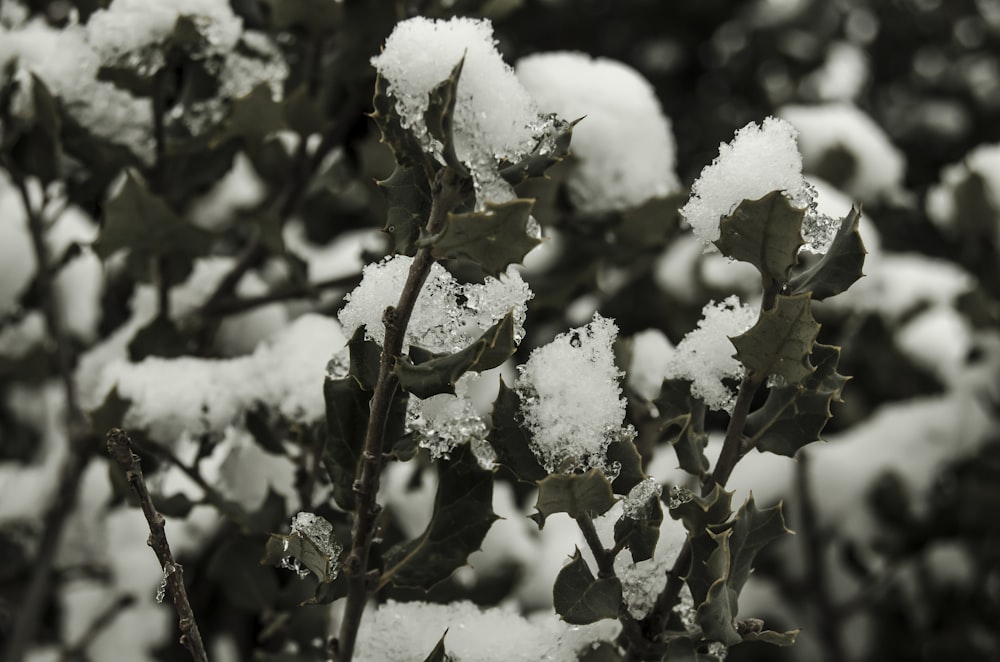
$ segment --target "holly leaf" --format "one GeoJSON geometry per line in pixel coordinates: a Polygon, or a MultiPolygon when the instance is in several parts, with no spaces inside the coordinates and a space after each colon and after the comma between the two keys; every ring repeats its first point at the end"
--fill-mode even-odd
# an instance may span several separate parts
{"type": "Polygon", "coordinates": [[[387,200],[386,223],[383,229],[392,239],[394,252],[412,256],[416,251],[421,229],[429,216],[431,205],[431,192],[422,169],[416,167],[398,165],[387,179],[376,182],[387,200]]]}
{"type": "Polygon", "coordinates": [[[781,504],[762,510],[757,508],[752,493],[734,517],[731,530],[732,534],[729,543],[731,562],[727,583],[739,594],[751,574],[753,562],[757,554],[768,544],[792,532],[785,526],[781,504]]]}
{"type": "Polygon", "coordinates": [[[774,307],[761,313],[757,323],[745,333],[730,339],[737,351],[736,358],[752,373],[760,377],[775,375],[788,385],[800,383],[814,371],[808,360],[820,327],[811,314],[811,299],[807,293],[791,296],[777,295],[774,307]]]}
{"type": "Polygon", "coordinates": [[[516,392],[508,387],[501,378],[498,395],[494,403],[492,414],[492,425],[487,439],[497,455],[497,463],[509,469],[519,480],[532,484],[545,478],[549,474],[539,463],[530,445],[530,434],[521,421],[521,402],[516,392]]]}
{"type": "Polygon", "coordinates": [[[130,169],[126,171],[125,181],[118,193],[106,204],[101,231],[93,247],[98,256],[105,259],[120,249],[127,249],[133,254],[142,256],[175,255],[191,258],[206,254],[211,247],[212,235],[204,230],[188,223],[172,210],[163,199],[153,194],[135,172],[130,169]]]}
{"type": "Polygon", "coordinates": [[[781,633],[769,630],[758,632],[752,632],[743,634],[743,641],[750,642],[761,642],[783,647],[794,645],[797,635],[800,631],[799,628],[781,633]]]}
{"type": "Polygon", "coordinates": [[[425,659],[424,662],[450,662],[451,658],[447,654],[444,641],[448,631],[446,630],[434,648],[425,659]]]}
{"type": "Polygon", "coordinates": [[[802,446],[820,440],[821,432],[832,415],[830,407],[832,402],[841,400],[842,390],[850,378],[837,373],[840,351],[839,347],[815,343],[809,361],[816,366],[815,371],[800,384],[772,388],[762,406],[748,416],[745,429],[750,444],[759,450],[792,457],[802,446]]]}
{"type": "Polygon", "coordinates": [[[541,240],[530,235],[527,228],[534,199],[516,199],[502,203],[487,202],[485,211],[449,215],[444,229],[438,234],[425,240],[432,246],[432,255],[437,258],[448,258],[465,257],[479,264],[485,273],[497,278],[511,264],[520,263],[530,250],[540,244],[541,240]]]}
{"type": "Polygon", "coordinates": [[[849,214],[845,216],[826,254],[811,267],[793,275],[789,283],[791,293],[811,293],[813,299],[822,300],[845,291],[864,275],[862,271],[867,252],[864,246],[859,230],[860,210],[853,207],[849,214]]]}
{"type": "Polygon", "coordinates": [[[595,578],[577,548],[569,564],[563,567],[558,574],[553,587],[553,603],[556,611],[565,622],[576,625],[585,625],[609,618],[617,618],[622,604],[622,589],[620,581],[617,577],[595,578]]]}
{"type": "Polygon", "coordinates": [[[642,468],[642,458],[633,440],[629,434],[613,441],[609,444],[606,454],[609,464],[613,465],[617,463],[619,467],[618,475],[612,482],[613,492],[617,494],[628,494],[633,487],[647,478],[642,468]]]}
{"type": "Polygon", "coordinates": [[[457,87],[464,63],[464,54],[462,59],[457,63],[450,73],[449,77],[434,87],[428,94],[428,106],[424,113],[424,118],[429,134],[442,143],[442,153],[446,164],[465,176],[467,172],[465,165],[456,156],[453,132],[454,124],[454,112],[457,99],[457,87]]]}
{"type": "Polygon", "coordinates": [[[395,545],[384,554],[385,569],[379,580],[379,590],[390,583],[398,587],[415,588],[427,591],[450,576],[454,571],[465,564],[468,556],[479,549],[483,539],[497,516],[492,509],[493,473],[481,468],[469,445],[465,444],[453,451],[451,459],[437,459],[439,481],[431,519],[422,535],[416,539],[395,545]]]}
{"type": "Polygon", "coordinates": [[[530,516],[542,529],[546,518],[552,514],[564,512],[575,518],[581,514],[600,515],[610,509],[616,502],[610,482],[601,470],[594,468],[583,474],[552,474],[538,482],[538,493],[535,507],[538,512],[530,516]]]}
{"type": "Polygon", "coordinates": [[[420,398],[427,398],[433,395],[444,393],[455,393],[455,385],[460,377],[470,371],[480,372],[497,367],[513,354],[516,349],[513,314],[509,311],[500,321],[495,324],[471,345],[453,354],[440,356],[415,365],[407,357],[400,357],[395,366],[394,371],[402,388],[420,398]]]}
{"type": "Polygon", "coordinates": [[[302,84],[284,98],[281,104],[282,114],[285,124],[302,138],[321,133],[328,123],[316,98],[310,96],[307,86],[302,84]]]}
{"type": "Polygon", "coordinates": [[[733,492],[728,492],[718,485],[706,496],[702,497],[692,492],[686,491],[684,499],[679,499],[680,503],[670,508],[670,514],[673,519],[682,521],[685,527],[692,536],[702,535],[710,527],[725,523],[732,514],[731,504],[733,492]]]}
{"type": "Polygon", "coordinates": [[[680,468],[697,477],[701,477],[708,471],[709,463],[704,453],[708,438],[703,428],[705,409],[704,403],[691,395],[691,381],[682,379],[668,379],[663,382],[659,395],[654,401],[662,422],[659,432],[659,439],[672,445],[677,456],[680,468]]]}
{"type": "Polygon", "coordinates": [[[339,555],[341,548],[332,539],[324,540],[312,536],[309,531],[294,530],[288,535],[271,533],[265,545],[264,557],[260,560],[260,565],[269,565],[281,567],[287,567],[292,559],[309,571],[322,583],[330,583],[339,576],[339,555]]]}
{"type": "Polygon", "coordinates": [[[515,186],[530,178],[544,176],[548,168],[563,160],[570,152],[570,145],[573,129],[583,118],[569,122],[555,118],[551,126],[541,138],[529,154],[516,163],[500,168],[500,174],[510,185],[515,186]]]}
{"type": "Polygon", "coordinates": [[[388,145],[392,151],[396,162],[399,166],[416,167],[422,171],[428,160],[420,143],[409,130],[403,127],[400,116],[396,108],[395,98],[390,94],[388,81],[380,74],[376,77],[373,101],[374,112],[370,115],[380,130],[380,142],[388,145]]]}
{"type": "Polygon", "coordinates": [[[722,642],[729,647],[743,641],[736,628],[735,619],[738,612],[738,593],[727,581],[730,575],[732,558],[730,547],[730,539],[733,531],[729,529],[716,534],[709,533],[709,537],[716,543],[716,547],[705,564],[708,576],[712,581],[705,596],[696,609],[696,620],[701,627],[706,639],[722,642]]]}
{"type": "Polygon", "coordinates": [[[730,215],[723,218],[720,223],[720,237],[714,242],[721,252],[728,257],[753,264],[761,274],[765,288],[787,282],[790,270],[796,264],[798,252],[803,243],[801,231],[805,210],[794,208],[780,191],[774,191],[757,200],[744,200],[730,215]]]}
{"type": "Polygon", "coordinates": [[[615,524],[614,531],[614,536],[616,544],[624,542],[629,549],[633,560],[636,563],[652,558],[658,541],[660,528],[663,518],[663,512],[661,502],[655,491],[637,513],[622,515],[615,524]]]}

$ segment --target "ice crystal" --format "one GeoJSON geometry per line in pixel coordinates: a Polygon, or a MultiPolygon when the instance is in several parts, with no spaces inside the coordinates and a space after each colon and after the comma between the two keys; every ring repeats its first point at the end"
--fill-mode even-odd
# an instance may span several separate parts
{"type": "MultiPolygon", "coordinates": [[[[332,525],[323,517],[307,512],[299,512],[292,519],[290,536],[298,536],[310,542],[327,561],[327,566],[321,579],[331,579],[336,577],[339,571],[338,563],[342,548],[335,538],[332,525]]],[[[311,572],[300,560],[290,555],[282,558],[280,567],[295,571],[302,579],[311,572]]],[[[287,539],[284,544],[285,552],[289,547],[287,539]]]]}
{"type": "Polygon", "coordinates": [[[407,413],[407,429],[415,434],[418,444],[429,451],[433,458],[448,458],[452,450],[458,445],[484,439],[487,432],[486,424],[468,399],[463,396],[445,393],[432,396],[424,399],[410,398],[407,413]]]}
{"type": "Polygon", "coordinates": [[[670,488],[669,493],[668,508],[672,510],[677,508],[684,504],[693,500],[694,496],[692,492],[687,488],[675,485],[670,488]]]}
{"type": "Polygon", "coordinates": [[[623,507],[625,516],[634,519],[642,519],[647,515],[651,501],[658,499],[662,491],[662,486],[657,482],[655,478],[650,477],[638,483],[632,488],[624,501],[623,507]]]}

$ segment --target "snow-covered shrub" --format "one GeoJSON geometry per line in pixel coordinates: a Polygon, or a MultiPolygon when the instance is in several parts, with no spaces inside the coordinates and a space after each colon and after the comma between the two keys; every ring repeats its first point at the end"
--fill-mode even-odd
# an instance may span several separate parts
{"type": "MultiPolygon", "coordinates": [[[[0,637],[3,660],[174,658],[228,660],[722,660],[733,647],[788,645],[790,660],[891,658],[894,622],[922,652],[948,658],[922,626],[944,621],[967,642],[960,659],[987,659],[993,640],[959,601],[992,609],[996,554],[974,536],[994,536],[998,370],[995,148],[964,145],[913,169],[906,121],[886,119],[900,93],[879,101],[876,6],[839,4],[844,29],[813,34],[802,28],[819,2],[762,3],[725,18],[694,48],[708,18],[680,3],[618,3],[617,9],[669,13],[654,20],[600,22],[601,58],[581,51],[593,17],[571,3],[429,2],[386,7],[351,1],[114,0],[108,3],[0,3],[0,637]],[[804,106],[817,100],[856,105],[804,106]]],[[[947,37],[959,45],[988,39],[971,15],[947,37]]],[[[979,64],[972,89],[989,109],[989,64],[979,64]]],[[[927,50],[911,70],[925,79],[944,64],[927,50]]]]}

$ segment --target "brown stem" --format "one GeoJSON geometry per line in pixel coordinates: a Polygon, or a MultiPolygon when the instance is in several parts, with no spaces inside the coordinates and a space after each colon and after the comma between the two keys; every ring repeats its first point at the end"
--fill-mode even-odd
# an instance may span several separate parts
{"type": "Polygon", "coordinates": [[[318,292],[322,290],[343,287],[348,289],[360,282],[360,275],[351,275],[346,277],[334,278],[299,286],[290,286],[279,288],[272,292],[254,297],[221,299],[211,305],[206,304],[202,309],[201,314],[210,317],[221,317],[238,314],[265,305],[299,299],[315,297],[318,292]]]}
{"type": "Polygon", "coordinates": [[[578,525],[594,557],[597,564],[600,578],[615,577],[614,562],[615,555],[610,551],[604,548],[591,517],[588,513],[582,513],[575,517],[578,525]]]}
{"type": "Polygon", "coordinates": [[[37,272],[36,280],[48,341],[55,353],[58,372],[65,398],[67,435],[70,448],[69,456],[60,471],[57,483],[59,488],[44,517],[42,533],[36,553],[33,573],[19,605],[15,621],[1,658],[11,662],[20,662],[34,638],[49,591],[56,554],[68,519],[73,510],[84,472],[97,447],[79,404],[72,372],[73,359],[70,350],[70,344],[58,309],[53,280],[52,260],[45,238],[45,221],[42,214],[46,201],[36,208],[31,202],[25,177],[19,169],[4,161],[5,165],[19,192],[25,208],[37,272]]]}
{"type": "MultiPolygon", "coordinates": [[[[368,575],[368,561],[375,527],[380,508],[376,501],[382,465],[382,449],[389,409],[398,385],[393,369],[403,347],[405,332],[418,296],[434,261],[429,246],[418,250],[412,262],[397,305],[386,309],[383,319],[385,326],[385,338],[380,360],[378,378],[370,404],[370,412],[362,454],[359,479],[355,483],[356,503],[351,548],[343,565],[348,586],[347,599],[336,649],[338,662],[351,662],[353,655],[359,626],[371,584],[368,575]]],[[[451,168],[443,168],[437,173],[432,186],[432,206],[426,228],[427,234],[434,234],[442,228],[450,211],[462,200],[465,181],[451,168]]]]}
{"type": "Polygon", "coordinates": [[[109,431],[107,435],[107,449],[109,454],[125,474],[127,480],[131,488],[138,498],[150,530],[150,535],[147,542],[154,552],[164,572],[164,577],[171,594],[178,617],[181,634],[180,641],[188,650],[195,662],[208,662],[208,657],[184,585],[182,568],[174,559],[165,533],[164,518],[156,511],[145,483],[139,462],[139,458],[133,454],[130,439],[125,431],[116,428],[109,431]]]}

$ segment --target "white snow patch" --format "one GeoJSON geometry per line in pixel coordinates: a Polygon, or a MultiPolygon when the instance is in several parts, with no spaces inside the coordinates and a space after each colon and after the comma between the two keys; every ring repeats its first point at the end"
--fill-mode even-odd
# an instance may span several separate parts
{"type": "Polygon", "coordinates": [[[576,161],[568,182],[571,200],[581,210],[598,213],[635,207],[654,197],[664,196],[681,188],[675,173],[675,147],[670,120],[665,116],[652,86],[636,70],[621,62],[574,52],[538,53],[519,60],[516,66],[517,76],[534,98],[543,112],[556,114],[566,122],[584,118],[573,130],[571,149],[576,161]]]}

